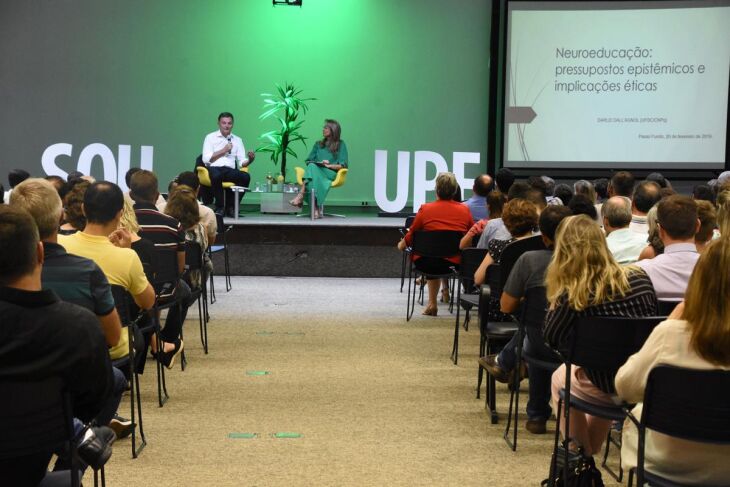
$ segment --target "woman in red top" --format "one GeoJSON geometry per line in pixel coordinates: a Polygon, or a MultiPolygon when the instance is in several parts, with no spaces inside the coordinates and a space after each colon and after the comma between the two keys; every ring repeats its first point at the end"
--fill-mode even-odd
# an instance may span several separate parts
{"type": "MultiPolygon", "coordinates": [[[[412,243],[413,231],[429,231],[448,230],[466,233],[474,223],[469,208],[453,199],[459,187],[454,174],[446,172],[438,175],[436,181],[436,193],[438,198],[435,202],[423,204],[420,208],[406,236],[398,244],[398,249],[403,250],[412,243]]],[[[445,259],[413,256],[415,267],[426,273],[441,274],[448,273],[450,266],[461,263],[459,253],[445,259]]],[[[440,283],[439,279],[428,279],[428,305],[422,314],[437,316],[437,299],[440,283]]]]}

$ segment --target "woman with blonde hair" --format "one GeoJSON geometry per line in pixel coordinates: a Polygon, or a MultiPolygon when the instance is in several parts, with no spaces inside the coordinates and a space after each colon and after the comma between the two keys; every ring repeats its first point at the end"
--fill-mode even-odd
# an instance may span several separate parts
{"type": "MultiPolygon", "coordinates": [[[[655,328],[639,352],[630,357],[617,373],[615,383],[619,397],[630,403],[638,403],[633,412],[636,417],[641,417],[642,402],[650,369],[662,363],[684,368],[710,370],[730,370],[730,238],[720,238],[707,245],[696,264],[688,284],[684,303],[679,305],[667,319],[655,328]]],[[[684,485],[726,485],[730,475],[730,446],[700,443],[667,436],[647,429],[645,448],[645,470],[684,485]]],[[[637,466],[638,432],[631,421],[627,419],[624,429],[621,455],[624,468],[637,466]]]]}
{"type": "MultiPolygon", "coordinates": [[[[621,266],[614,259],[607,246],[605,236],[596,222],[586,215],[576,215],[563,220],[557,229],[555,250],[546,274],[546,284],[549,307],[543,332],[546,342],[554,348],[562,351],[566,351],[574,318],[588,316],[617,317],[639,317],[656,315],[657,301],[651,281],[643,270],[635,266],[621,266]]],[[[584,401],[599,405],[615,405],[614,374],[573,367],[571,371],[571,394],[584,401]]],[[[612,422],[572,409],[570,415],[571,447],[582,447],[586,455],[592,455],[599,451],[612,422]]],[[[565,387],[566,367],[562,364],[552,376],[552,394],[554,402],[558,403],[560,390],[565,387]]],[[[559,417],[561,432],[565,427],[559,417]]]]}

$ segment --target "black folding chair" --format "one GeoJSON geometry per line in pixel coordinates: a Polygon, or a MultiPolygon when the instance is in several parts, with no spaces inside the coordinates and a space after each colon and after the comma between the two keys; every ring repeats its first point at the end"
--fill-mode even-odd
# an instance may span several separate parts
{"type": "Polygon", "coordinates": [[[667,316],[671,314],[675,308],[681,301],[658,300],[657,305],[657,311],[659,316],[667,316]]]}
{"type": "Polygon", "coordinates": [[[204,349],[205,354],[208,354],[208,334],[207,323],[209,319],[207,297],[207,289],[206,285],[207,281],[204,271],[203,253],[199,244],[192,241],[187,241],[185,246],[186,258],[186,272],[200,272],[200,283],[198,287],[193,287],[191,280],[186,280],[191,286],[191,299],[196,299],[198,306],[201,343],[204,349]]]}
{"type": "MultiPolygon", "coordinates": [[[[627,359],[641,348],[655,326],[665,319],[661,317],[652,317],[630,318],[590,316],[576,318],[573,323],[566,353],[561,355],[566,368],[566,387],[561,390],[556,417],[565,422],[564,457],[564,479],[568,474],[568,458],[570,437],[569,418],[571,409],[575,408],[590,415],[614,421],[624,421],[626,414],[621,406],[598,405],[583,401],[570,394],[572,365],[579,366],[592,371],[614,375],[627,359]]],[[[551,486],[554,483],[556,469],[560,428],[556,427],[554,447],[549,477],[551,486]]],[[[618,475],[608,468],[604,460],[602,464],[608,473],[620,482],[623,476],[623,471],[620,466],[618,475]]]]}
{"type": "Polygon", "coordinates": [[[467,331],[472,308],[476,306],[478,308],[480,299],[479,290],[474,283],[474,274],[486,255],[487,249],[470,248],[462,249],[462,257],[460,271],[460,277],[457,286],[460,286],[460,291],[456,304],[456,313],[454,335],[451,358],[455,365],[458,361],[458,357],[460,318],[460,309],[465,309],[464,328],[467,331]]]}
{"type": "MultiPolygon", "coordinates": [[[[459,244],[464,233],[456,231],[415,231],[413,235],[411,246],[407,249],[410,254],[425,257],[445,259],[459,254],[459,244]]],[[[457,264],[452,265],[449,272],[444,274],[431,274],[420,271],[411,260],[409,271],[409,278],[407,309],[407,322],[411,319],[414,310],[417,290],[416,278],[422,277],[420,287],[421,293],[427,279],[450,279],[458,277],[457,264]]],[[[453,291],[449,294],[453,296],[453,291]]],[[[460,290],[456,290],[459,295],[460,290]]]]}
{"type": "Polygon", "coordinates": [[[129,351],[127,356],[113,361],[113,366],[123,370],[129,370],[130,384],[130,419],[132,423],[132,433],[131,438],[132,458],[137,458],[147,443],[143,428],[142,407],[138,373],[136,365],[137,361],[136,351],[138,328],[138,322],[146,316],[145,312],[141,311],[136,319],[131,318],[132,297],[123,286],[111,285],[111,290],[124,332],[128,334],[129,351]],[[137,449],[137,429],[139,429],[140,441],[137,449]],[[136,418],[135,415],[135,402],[136,404],[136,418]]]}
{"type": "Polygon", "coordinates": [[[686,369],[667,365],[660,365],[650,370],[644,395],[641,418],[637,419],[627,407],[627,415],[638,428],[637,468],[629,471],[629,487],[633,485],[634,470],[636,470],[637,486],[642,487],[646,481],[652,486],[665,487],[683,487],[684,485],[669,480],[644,469],[646,429],[685,440],[720,445],[730,445],[730,371],[686,369]]]}
{"type": "MultiPolygon", "coordinates": [[[[405,280],[406,268],[408,253],[405,249],[402,253],[402,264],[401,268],[400,289],[401,294],[402,292],[405,280]]],[[[398,229],[401,235],[401,238],[404,238],[413,222],[416,216],[410,216],[406,218],[404,226],[398,229]]]]}
{"type": "MultiPolygon", "coordinates": [[[[480,315],[480,358],[497,353],[513,336],[517,332],[518,324],[512,320],[506,321],[493,321],[488,319],[490,315],[494,316],[499,314],[499,299],[512,269],[518,258],[527,251],[540,250],[546,249],[540,235],[511,242],[505,247],[501,255],[499,264],[492,264],[487,268],[486,279],[481,291],[479,310],[480,315]],[[494,305],[497,309],[490,309],[494,305]]],[[[486,407],[490,413],[490,422],[495,425],[498,421],[498,415],[496,409],[496,380],[488,373],[488,378],[486,386],[486,407]]],[[[479,399],[484,368],[480,362],[478,368],[477,397],[479,399]]]]}
{"type": "MultiPolygon", "coordinates": [[[[207,250],[211,259],[214,253],[223,252],[224,262],[224,271],[226,288],[226,292],[229,292],[232,288],[230,269],[229,254],[227,242],[227,234],[232,229],[231,225],[226,226],[224,223],[223,216],[219,214],[216,214],[217,227],[216,240],[217,243],[209,246],[207,250]]],[[[214,281],[214,272],[211,272],[210,277],[210,302],[212,305],[216,301],[214,281]]]]}
{"type": "MultiPolygon", "coordinates": [[[[28,457],[42,457],[47,455],[49,461],[53,453],[64,451],[69,453],[70,470],[53,472],[46,475],[46,481],[52,479],[59,483],[65,477],[69,478],[71,487],[80,487],[82,464],[78,454],[77,448],[87,429],[88,425],[77,435],[74,430],[74,423],[71,396],[66,390],[64,380],[57,376],[39,380],[0,380],[0,419],[3,425],[0,441],[0,459],[7,462],[28,457]]],[[[101,485],[105,486],[105,473],[103,465],[100,470],[101,474],[101,485]]],[[[98,485],[99,471],[94,469],[94,486],[98,485]]],[[[3,478],[1,483],[11,482],[11,479],[3,478]]]]}
{"type": "MultiPolygon", "coordinates": [[[[552,372],[558,368],[562,362],[556,354],[553,361],[531,355],[525,351],[523,346],[527,331],[527,327],[532,327],[541,331],[548,307],[545,287],[535,287],[527,290],[521,305],[520,318],[517,322],[518,328],[517,332],[516,361],[516,370],[520,371],[522,363],[526,363],[531,376],[535,369],[541,369],[552,372]]],[[[510,391],[510,399],[507,423],[503,438],[514,452],[517,448],[517,435],[519,418],[520,375],[517,371],[513,376],[510,391]],[[513,435],[510,440],[510,427],[513,435]],[[514,415],[514,425],[511,424],[514,415]]]]}

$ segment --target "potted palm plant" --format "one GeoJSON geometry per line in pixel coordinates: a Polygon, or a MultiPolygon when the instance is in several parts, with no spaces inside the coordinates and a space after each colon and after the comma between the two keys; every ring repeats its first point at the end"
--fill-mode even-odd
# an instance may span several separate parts
{"type": "Polygon", "coordinates": [[[301,142],[306,149],[305,137],[300,134],[299,130],[305,121],[299,118],[300,113],[305,115],[308,110],[307,102],[315,100],[315,98],[301,98],[302,90],[297,88],[291,83],[287,83],[283,86],[276,84],[277,94],[265,93],[261,95],[264,99],[264,111],[259,117],[260,121],[273,117],[278,121],[279,125],[278,129],[269,131],[263,134],[259,138],[269,142],[255,151],[270,153],[271,159],[275,166],[280,165],[280,173],[285,181],[287,177],[287,155],[298,157],[292,146],[294,142],[301,142]]]}

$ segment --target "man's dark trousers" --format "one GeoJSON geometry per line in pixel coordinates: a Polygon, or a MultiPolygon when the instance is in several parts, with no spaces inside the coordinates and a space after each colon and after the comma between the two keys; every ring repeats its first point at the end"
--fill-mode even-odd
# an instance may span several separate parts
{"type": "MultiPolygon", "coordinates": [[[[249,187],[250,175],[245,172],[228,167],[216,167],[210,166],[208,169],[215,201],[215,206],[217,209],[224,208],[224,198],[222,182],[232,182],[235,186],[249,187]]],[[[235,206],[232,195],[230,191],[226,202],[225,209],[231,209],[235,206]]]]}

